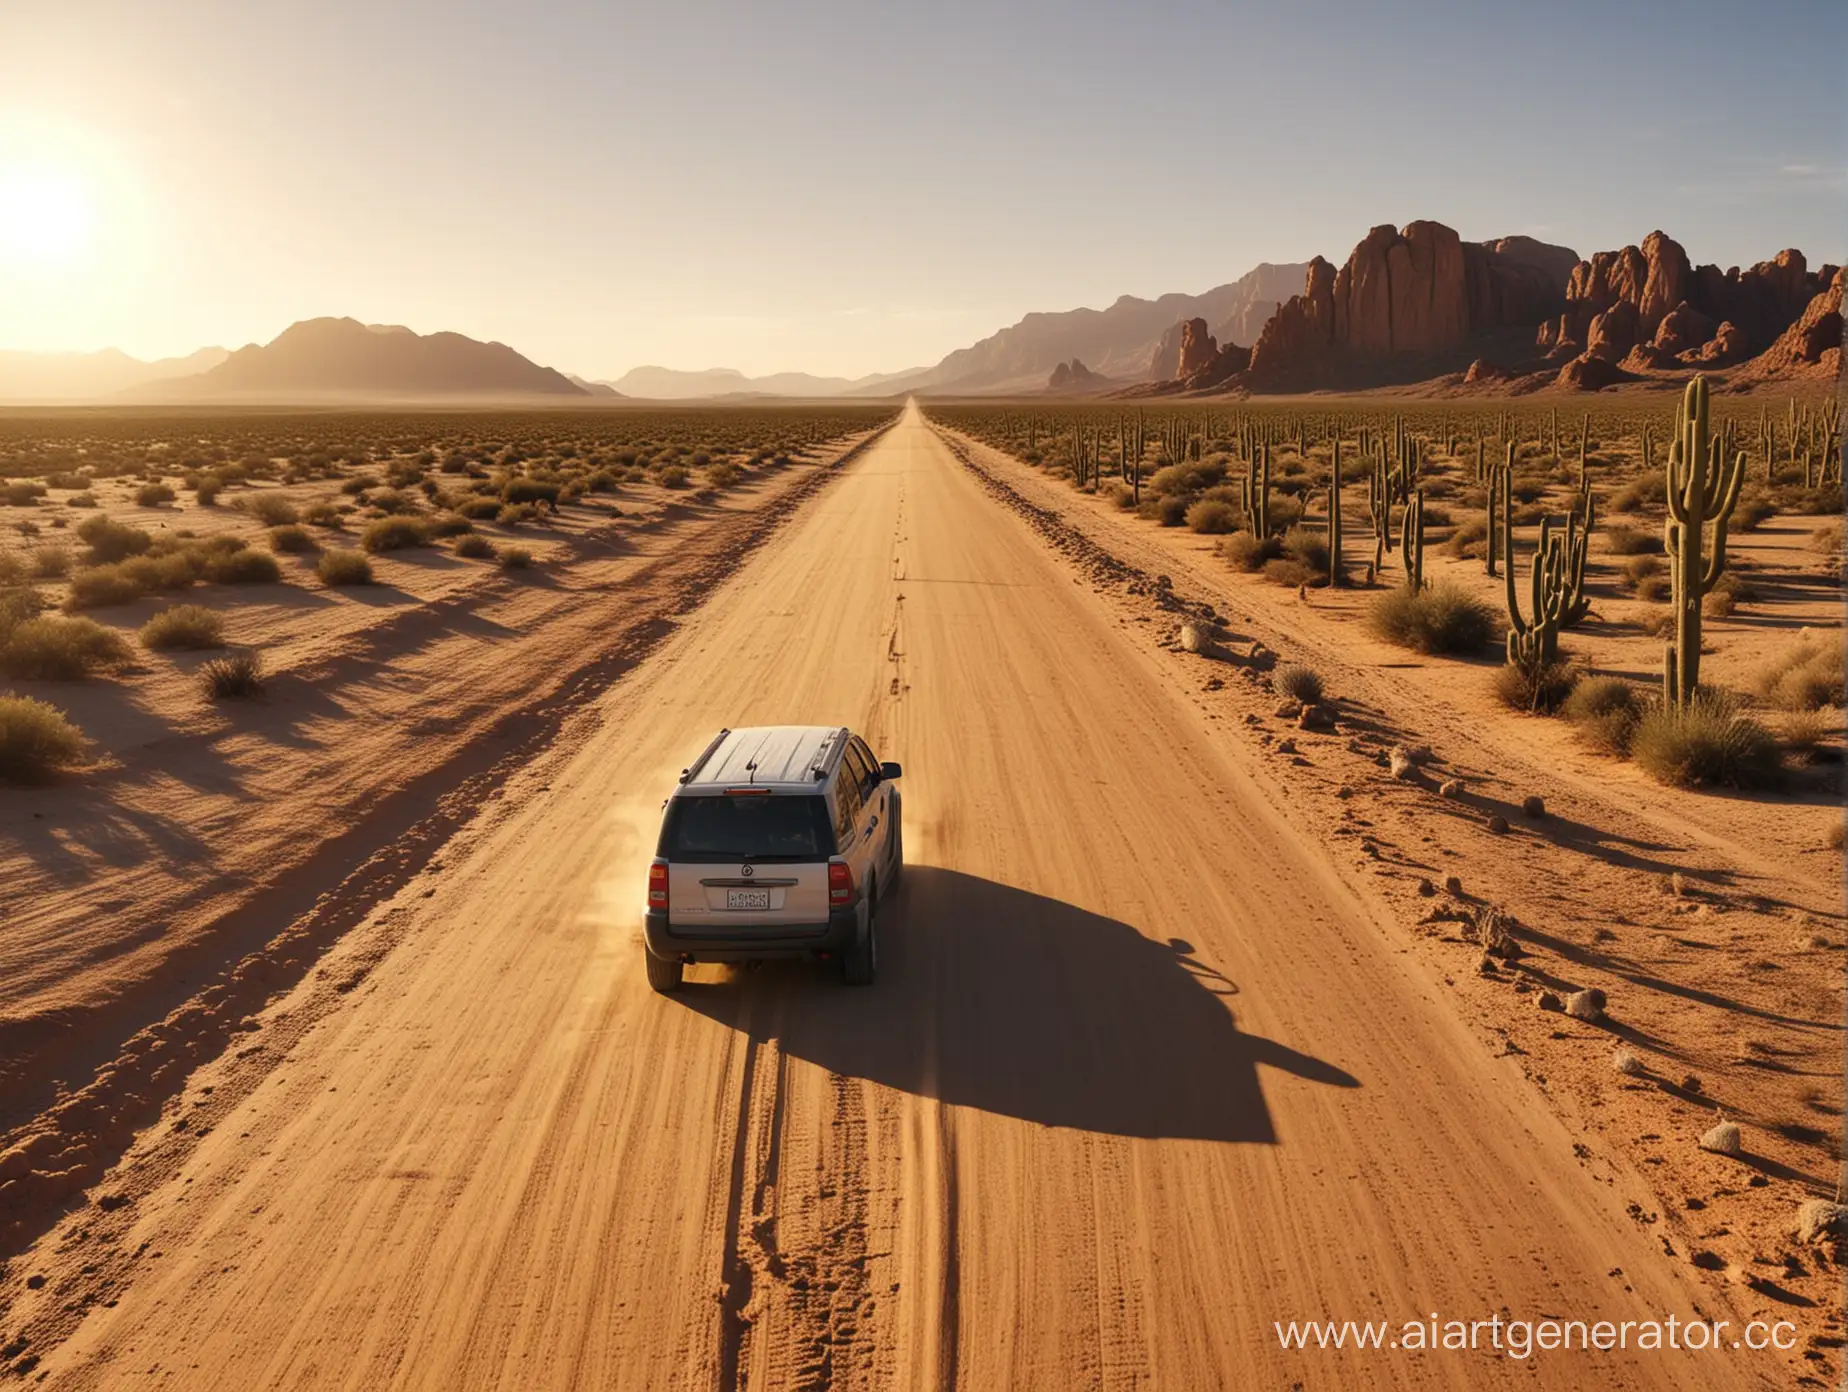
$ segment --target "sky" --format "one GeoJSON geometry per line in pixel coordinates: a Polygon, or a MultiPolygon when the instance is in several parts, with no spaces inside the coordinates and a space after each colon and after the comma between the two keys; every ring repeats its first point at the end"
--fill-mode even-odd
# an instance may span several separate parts
{"type": "Polygon", "coordinates": [[[0,0],[0,349],[89,350],[110,346],[147,358],[270,339],[296,319],[332,314],[500,340],[560,370],[609,379],[638,364],[855,375],[927,364],[1033,311],[1107,305],[1120,295],[1205,291],[1265,261],[1341,260],[1373,224],[1434,217],[1473,239],[1525,233],[1591,253],[1666,230],[1698,261],[1745,265],[1796,245],[1815,263],[1848,260],[1848,132],[1840,99],[1848,4],[1834,3],[1447,3],[944,0],[900,7],[861,0],[572,0],[0,0]]]}

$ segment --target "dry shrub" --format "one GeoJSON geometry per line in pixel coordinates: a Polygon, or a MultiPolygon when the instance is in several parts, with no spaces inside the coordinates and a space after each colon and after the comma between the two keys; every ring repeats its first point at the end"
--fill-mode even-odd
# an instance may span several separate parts
{"type": "Polygon", "coordinates": [[[1781,745],[1785,752],[1802,763],[1811,764],[1822,761],[1825,753],[1825,743],[1835,727],[1835,721],[1821,709],[1788,712],[1778,723],[1778,733],[1781,745]]]}
{"type": "Polygon", "coordinates": [[[83,757],[86,742],[80,731],[58,709],[43,701],[10,693],[0,696],[0,781],[18,784],[44,783],[59,769],[80,763],[83,757]]]}
{"type": "Polygon", "coordinates": [[[12,626],[0,651],[0,672],[18,680],[81,680],[106,667],[120,663],[128,657],[127,647],[117,633],[87,618],[51,617],[32,618],[12,626]]]}
{"type": "Polygon", "coordinates": [[[1659,781],[1677,787],[1730,786],[1740,788],[1772,788],[1781,784],[1784,771],[1777,740],[1764,726],[1742,714],[1736,697],[1722,691],[1701,691],[1685,707],[1656,703],[1641,716],[1631,739],[1631,753],[1636,762],[1659,781]]]}
{"type": "Polygon", "coordinates": [[[246,699],[261,696],[265,683],[260,653],[253,649],[244,649],[220,658],[211,659],[200,668],[199,677],[206,694],[212,699],[246,699]]]}
{"type": "Polygon", "coordinates": [[[147,648],[155,651],[208,649],[223,646],[223,622],[218,614],[202,606],[186,604],[174,606],[148,620],[139,631],[140,642],[147,648]]]}
{"type": "Polygon", "coordinates": [[[477,496],[459,501],[453,510],[464,519],[473,521],[494,520],[500,512],[502,506],[497,498],[490,496],[477,496]]]}
{"type": "Polygon", "coordinates": [[[1672,582],[1666,574],[1652,573],[1637,578],[1634,582],[1634,589],[1638,598],[1648,603],[1660,603],[1670,598],[1672,594],[1672,582]]]}
{"type": "Polygon", "coordinates": [[[524,546],[510,545],[500,551],[499,562],[502,569],[507,570],[529,568],[533,563],[533,556],[530,550],[524,546]]]}
{"type": "Polygon", "coordinates": [[[279,494],[266,492],[251,495],[243,500],[243,507],[261,523],[269,527],[278,527],[297,523],[300,519],[299,510],[291,501],[279,494]]]}
{"type": "Polygon", "coordinates": [[[271,554],[248,549],[208,552],[202,563],[203,578],[215,583],[233,584],[278,582],[281,577],[280,566],[271,554]]]}
{"type": "Polygon", "coordinates": [[[496,549],[489,539],[478,534],[469,534],[461,537],[455,545],[454,552],[458,557],[480,559],[492,559],[496,554],[496,549]]]}
{"type": "Polygon", "coordinates": [[[1277,692],[1306,706],[1320,703],[1324,696],[1324,684],[1318,673],[1306,665],[1291,663],[1279,667],[1273,675],[1273,684],[1277,692]]]}
{"type": "Polygon", "coordinates": [[[378,519],[368,524],[361,533],[361,545],[366,551],[376,553],[430,544],[427,526],[417,518],[393,515],[378,519]]]}
{"type": "Polygon", "coordinates": [[[60,543],[50,543],[36,548],[33,558],[33,574],[39,579],[58,579],[64,577],[70,569],[70,549],[60,543]]]}
{"type": "Polygon", "coordinates": [[[1415,592],[1403,586],[1376,598],[1367,613],[1370,631],[1387,642],[1427,654],[1466,654],[1481,650],[1498,632],[1498,617],[1492,608],[1457,585],[1446,581],[1415,592]]]}
{"type": "Polygon", "coordinates": [[[1235,569],[1247,572],[1262,570],[1267,563],[1282,556],[1283,546],[1281,538],[1274,536],[1259,538],[1246,529],[1234,533],[1218,544],[1218,553],[1235,569]]]}
{"type": "Polygon", "coordinates": [[[1843,653],[1838,645],[1805,632],[1759,666],[1751,680],[1753,693],[1786,711],[1809,710],[1842,703],[1844,695],[1843,653]]]}
{"type": "Polygon", "coordinates": [[[285,524],[270,528],[268,538],[271,549],[279,553],[306,553],[318,549],[318,544],[310,533],[302,526],[295,524],[285,524]]]}
{"type": "Polygon", "coordinates": [[[145,507],[158,507],[174,501],[177,495],[172,487],[162,482],[147,483],[135,492],[134,499],[137,505],[145,507]]]}
{"type": "Polygon", "coordinates": [[[1629,557],[1622,568],[1622,572],[1633,588],[1639,585],[1648,578],[1660,575],[1665,567],[1661,555],[1645,553],[1629,557]]]}
{"type": "Polygon", "coordinates": [[[1578,671],[1563,659],[1550,663],[1509,662],[1498,669],[1492,680],[1492,689],[1499,700],[1511,709],[1534,714],[1551,715],[1558,711],[1572,693],[1579,679],[1578,671]]]}
{"type": "Polygon", "coordinates": [[[1185,512],[1186,524],[1192,532],[1204,534],[1224,534],[1233,532],[1239,520],[1238,510],[1228,502],[1203,498],[1189,505],[1185,512]]]}
{"type": "Polygon", "coordinates": [[[1633,733],[1644,709],[1644,704],[1636,687],[1617,677],[1596,676],[1581,679],[1564,700],[1560,711],[1589,744],[1609,754],[1627,755],[1633,733]]]}
{"type": "Polygon", "coordinates": [[[1329,573],[1330,555],[1326,537],[1320,532],[1297,525],[1289,528],[1283,533],[1282,544],[1285,553],[1304,568],[1316,575],[1325,576],[1329,573]]]}
{"type": "Polygon", "coordinates": [[[323,583],[330,586],[339,586],[371,584],[374,577],[371,563],[363,553],[355,550],[335,548],[324,552],[317,565],[317,574],[323,583]]]}
{"type": "Polygon", "coordinates": [[[77,529],[78,538],[89,548],[88,561],[97,565],[112,563],[146,553],[150,548],[153,538],[146,531],[115,522],[101,515],[85,520],[77,529]]]}

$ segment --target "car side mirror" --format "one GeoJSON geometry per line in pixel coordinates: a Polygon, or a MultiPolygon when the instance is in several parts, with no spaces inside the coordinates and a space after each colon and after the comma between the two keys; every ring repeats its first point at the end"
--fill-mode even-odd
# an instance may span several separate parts
{"type": "Polygon", "coordinates": [[[879,771],[881,780],[894,780],[902,777],[902,769],[900,763],[887,761],[880,764],[879,771]]]}

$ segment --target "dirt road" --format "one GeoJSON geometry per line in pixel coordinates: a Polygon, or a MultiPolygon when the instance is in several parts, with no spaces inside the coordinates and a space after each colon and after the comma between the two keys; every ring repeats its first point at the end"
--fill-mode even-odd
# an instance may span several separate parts
{"type": "MultiPolygon", "coordinates": [[[[1575,1158],[1572,1138],[1506,1059],[1495,1060],[1331,862],[1290,828],[1287,787],[1176,690],[1147,643],[1115,626],[1030,531],[989,501],[913,411],[600,704],[598,729],[531,771],[377,917],[401,924],[401,940],[323,1020],[293,1037],[285,999],[250,1037],[280,1040],[272,1072],[214,1123],[172,1181],[91,1224],[132,1257],[115,1289],[39,1362],[54,1387],[950,1387],[1753,1386],[1787,1384],[1787,1368],[1751,1353],[1347,1353],[1282,1351],[1271,1322],[1285,1320],[1730,1317],[1575,1158]],[[907,880],[883,923],[880,984],[853,992],[810,970],[699,968],[683,997],[657,998],[644,985],[635,918],[660,800],[677,767],[722,723],[849,721],[906,768],[907,880]]],[[[67,1231],[41,1296],[70,1301],[85,1248],[67,1231]]]]}

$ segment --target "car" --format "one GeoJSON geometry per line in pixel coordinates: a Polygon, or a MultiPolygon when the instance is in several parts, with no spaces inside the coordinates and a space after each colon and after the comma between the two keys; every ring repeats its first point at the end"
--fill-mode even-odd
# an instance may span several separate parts
{"type": "Polygon", "coordinates": [[[682,774],[666,802],[655,856],[649,868],[644,925],[646,979],[658,993],[680,990],[688,963],[804,958],[835,963],[848,985],[871,986],[877,974],[879,904],[897,887],[903,870],[901,766],[878,760],[864,739],[842,726],[772,726],[721,730],[682,774]]]}

